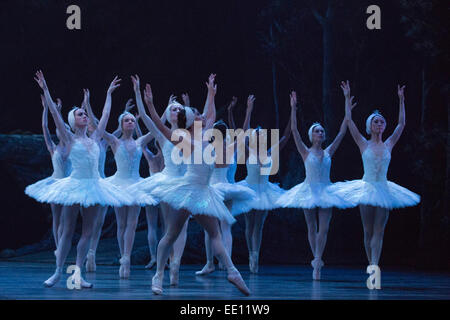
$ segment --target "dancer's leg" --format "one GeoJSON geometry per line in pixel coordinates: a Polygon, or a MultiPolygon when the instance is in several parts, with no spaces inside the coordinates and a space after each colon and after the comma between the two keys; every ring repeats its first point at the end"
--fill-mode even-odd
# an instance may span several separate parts
{"type": "Polygon", "coordinates": [[[124,246],[123,247],[123,254],[120,262],[123,267],[123,278],[129,278],[130,270],[130,262],[132,250],[135,238],[135,234],[139,216],[141,208],[140,206],[127,206],[126,209],[126,223],[123,242],[124,246]]]}
{"type": "Polygon", "coordinates": [[[169,256],[170,251],[174,243],[180,234],[190,214],[186,211],[179,211],[167,210],[165,217],[166,230],[165,234],[160,241],[158,245],[157,252],[157,267],[155,275],[152,279],[152,291],[156,294],[162,294],[162,287],[165,265],[169,256]]]}
{"type": "Polygon", "coordinates": [[[316,241],[317,229],[316,209],[304,209],[304,214],[308,232],[308,239],[313,256],[315,257],[316,253],[316,247],[317,239],[316,241]]]}
{"type": "Polygon", "coordinates": [[[253,263],[253,270],[250,270],[251,272],[256,273],[258,272],[259,264],[259,257],[262,238],[263,229],[265,220],[268,214],[268,213],[267,209],[263,211],[256,211],[254,214],[254,226],[252,238],[252,245],[253,251],[252,255],[253,263]]]}
{"type": "Polygon", "coordinates": [[[117,238],[121,257],[123,255],[124,247],[124,235],[126,226],[127,216],[126,211],[127,213],[127,208],[125,207],[114,207],[115,215],[116,215],[117,233],[117,238]]]}
{"type": "Polygon", "coordinates": [[[375,216],[375,207],[366,205],[360,205],[360,212],[364,233],[364,244],[367,257],[368,261],[369,261],[369,265],[373,264],[372,262],[372,258],[371,241],[373,234],[373,228],[375,216]]]}
{"type": "Polygon", "coordinates": [[[45,286],[50,287],[57,283],[60,279],[62,273],[62,269],[64,265],[66,259],[71,247],[73,235],[75,230],[79,208],[78,204],[74,206],[63,206],[62,211],[62,223],[64,224],[62,229],[63,231],[61,237],[59,241],[58,249],[56,253],[56,269],[54,274],[48,279],[44,283],[45,286]]]}
{"type": "Polygon", "coordinates": [[[202,270],[196,272],[195,274],[198,275],[206,275],[213,272],[215,270],[214,261],[214,256],[211,243],[211,240],[208,234],[205,229],[204,234],[204,238],[206,257],[206,263],[202,270]]]}
{"type": "Polygon", "coordinates": [[[97,217],[96,221],[95,221],[92,235],[89,250],[87,255],[86,264],[86,272],[96,272],[96,267],[95,258],[96,252],[101,235],[102,229],[108,208],[108,206],[98,206],[98,210],[97,217]]]}
{"type": "Polygon", "coordinates": [[[375,209],[376,213],[375,213],[373,229],[373,233],[370,245],[371,249],[371,264],[378,265],[382,249],[383,242],[384,232],[389,216],[389,210],[381,207],[376,207],[375,209]]]}
{"type": "MultiPolygon", "coordinates": [[[[60,236],[61,235],[58,231],[60,227],[61,221],[62,206],[57,204],[50,204],[52,213],[52,228],[56,249],[58,246],[58,244],[60,236]]],[[[62,229],[61,227],[61,231],[62,233],[62,229]]]]}
{"type": "Polygon", "coordinates": [[[236,286],[240,291],[246,295],[250,295],[250,292],[242,278],[239,272],[235,267],[223,244],[220,233],[219,226],[217,218],[205,215],[196,215],[195,218],[203,227],[207,231],[210,238],[214,254],[218,257],[219,261],[223,263],[227,269],[228,275],[228,280],[236,286]]]}
{"type": "Polygon", "coordinates": [[[313,272],[313,280],[320,280],[321,276],[321,269],[324,264],[322,258],[323,253],[326,244],[330,221],[331,221],[332,212],[331,208],[323,209],[325,208],[318,208],[318,230],[316,234],[316,242],[314,255],[314,259],[311,263],[314,269],[313,272]]]}
{"type": "Polygon", "coordinates": [[[187,219],[178,237],[173,245],[173,254],[170,259],[170,274],[169,272],[170,280],[170,285],[174,286],[178,285],[179,275],[179,270],[181,262],[182,255],[183,255],[186,242],[187,238],[187,231],[189,219],[187,219]]]}
{"type": "Polygon", "coordinates": [[[156,250],[158,243],[157,229],[158,215],[158,206],[146,206],[145,208],[146,214],[146,218],[148,227],[148,231],[147,236],[150,254],[150,262],[144,267],[148,269],[152,269],[155,264],[156,266],[156,250]]]}

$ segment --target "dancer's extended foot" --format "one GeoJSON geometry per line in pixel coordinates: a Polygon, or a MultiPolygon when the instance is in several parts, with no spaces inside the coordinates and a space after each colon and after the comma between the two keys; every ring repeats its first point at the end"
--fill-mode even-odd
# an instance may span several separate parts
{"type": "Polygon", "coordinates": [[[311,265],[313,268],[312,276],[313,280],[320,280],[321,278],[321,268],[323,267],[324,263],[320,258],[315,258],[315,259],[311,261],[311,265]]]}
{"type": "Polygon", "coordinates": [[[246,285],[241,275],[238,270],[234,267],[228,271],[228,275],[227,278],[229,282],[230,282],[238,288],[244,295],[248,296],[250,295],[250,291],[246,285]]]}
{"type": "Polygon", "coordinates": [[[87,282],[81,275],[80,278],[80,282],[81,288],[92,288],[93,286],[93,284],[89,282],[87,282]]]}
{"type": "MultiPolygon", "coordinates": [[[[126,255],[125,255],[118,261],[120,261],[122,273],[121,276],[121,278],[126,279],[128,279],[130,274],[130,257],[126,255]]],[[[121,272],[119,268],[119,275],[120,273],[121,272]]]]}
{"type": "Polygon", "coordinates": [[[153,293],[157,295],[161,295],[163,291],[162,287],[163,279],[163,275],[161,275],[161,276],[156,273],[152,279],[152,284],[151,288],[153,293]]]}
{"type": "Polygon", "coordinates": [[[171,262],[170,265],[169,278],[170,276],[170,286],[177,286],[179,281],[179,273],[180,263],[178,262],[171,262]]]}
{"type": "Polygon", "coordinates": [[[86,272],[95,272],[96,270],[95,256],[95,252],[91,249],[89,249],[86,260],[86,266],[85,264],[86,270],[86,272]]]}
{"type": "Polygon", "coordinates": [[[145,269],[152,269],[156,264],[156,260],[154,260],[152,259],[145,267],[145,269]]]}
{"type": "Polygon", "coordinates": [[[55,285],[61,278],[62,272],[62,268],[56,268],[55,273],[48,279],[42,284],[47,287],[51,287],[55,285]]]}
{"type": "Polygon", "coordinates": [[[207,262],[203,268],[201,269],[203,270],[197,271],[194,273],[199,276],[200,276],[209,274],[215,271],[215,267],[213,262],[207,262]]]}

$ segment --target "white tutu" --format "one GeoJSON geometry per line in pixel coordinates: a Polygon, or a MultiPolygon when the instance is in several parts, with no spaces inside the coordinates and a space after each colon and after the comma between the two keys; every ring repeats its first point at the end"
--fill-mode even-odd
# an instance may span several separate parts
{"type": "Polygon", "coordinates": [[[152,194],[153,190],[164,181],[169,180],[175,180],[180,178],[178,177],[172,177],[167,175],[162,172],[159,172],[147,178],[145,178],[134,184],[126,188],[126,192],[132,195],[135,205],[144,206],[149,206],[156,205],[160,202],[152,194]]]}
{"type": "Polygon", "coordinates": [[[267,181],[263,183],[255,184],[251,184],[244,180],[237,183],[238,186],[243,186],[252,189],[256,193],[256,197],[254,197],[248,206],[249,210],[243,212],[247,212],[252,209],[259,210],[271,210],[282,207],[276,201],[286,192],[276,184],[271,182],[267,181]]]}
{"type": "Polygon", "coordinates": [[[336,183],[330,187],[333,192],[357,205],[361,204],[375,206],[390,209],[417,205],[420,201],[420,196],[412,192],[407,189],[387,180],[387,173],[391,157],[391,154],[386,146],[383,155],[379,156],[374,153],[368,146],[362,154],[364,170],[364,175],[362,180],[356,180],[336,183]]]}
{"type": "Polygon", "coordinates": [[[118,207],[132,204],[132,199],[127,193],[101,178],[100,179],[98,168],[99,147],[96,142],[92,143],[91,150],[87,149],[85,145],[77,139],[73,143],[69,158],[72,164],[73,169],[69,177],[59,179],[46,187],[40,192],[33,194],[33,198],[40,202],[53,203],[68,206],[77,204],[83,207],[87,207],[95,205],[107,206],[109,205],[118,207]]]}
{"type": "Polygon", "coordinates": [[[228,166],[230,167],[219,168],[215,167],[210,180],[210,184],[219,190],[224,196],[224,201],[230,202],[231,206],[230,211],[233,216],[246,212],[252,209],[253,200],[256,196],[255,192],[249,188],[235,183],[229,183],[229,172],[231,171],[235,172],[235,168],[228,166]]]}
{"type": "Polygon", "coordinates": [[[303,182],[286,191],[287,192],[278,199],[277,204],[283,207],[311,209],[314,208],[332,208],[330,207],[345,208],[353,207],[356,205],[346,197],[339,196],[331,187],[332,183],[313,183],[303,182]]]}
{"type": "Polygon", "coordinates": [[[338,182],[331,187],[334,192],[357,205],[361,204],[374,206],[391,209],[417,205],[420,201],[420,196],[399,185],[389,181],[384,181],[372,182],[361,180],[352,180],[354,181],[338,182]]]}

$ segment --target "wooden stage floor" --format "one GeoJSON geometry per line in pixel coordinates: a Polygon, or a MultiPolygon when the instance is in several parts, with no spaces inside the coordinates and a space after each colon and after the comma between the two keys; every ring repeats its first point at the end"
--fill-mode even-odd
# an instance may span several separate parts
{"type": "Polygon", "coordinates": [[[327,266],[322,269],[322,281],[311,281],[311,268],[307,266],[261,266],[259,275],[250,274],[247,266],[237,266],[253,294],[249,297],[245,297],[226,280],[226,271],[217,271],[208,276],[195,276],[195,271],[200,269],[201,265],[182,265],[180,272],[180,283],[178,287],[168,287],[168,271],[166,271],[163,296],[154,296],[149,287],[155,270],[145,270],[143,266],[132,266],[130,280],[120,280],[118,274],[118,266],[97,265],[97,273],[85,274],[85,278],[95,284],[93,289],[72,290],[66,289],[66,280],[69,275],[64,273],[59,284],[52,288],[46,288],[41,284],[54,272],[54,264],[46,263],[7,261],[2,260],[0,264],[0,299],[29,299],[46,300],[50,299],[111,300],[117,299],[150,300],[188,299],[193,300],[213,299],[220,300],[311,300],[355,299],[359,300],[426,299],[450,299],[450,274],[440,273],[428,273],[385,269],[381,271],[381,290],[368,290],[366,286],[367,277],[364,268],[327,266]]]}

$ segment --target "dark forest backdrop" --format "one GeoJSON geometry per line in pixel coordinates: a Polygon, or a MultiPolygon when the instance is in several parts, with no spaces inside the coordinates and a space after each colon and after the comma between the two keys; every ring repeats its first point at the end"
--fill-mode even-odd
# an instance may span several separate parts
{"type": "MultiPolygon", "coordinates": [[[[219,109],[218,117],[225,117],[225,106],[234,94],[239,99],[235,114],[238,125],[243,122],[247,94],[256,95],[252,127],[285,128],[290,112],[288,97],[290,90],[297,90],[299,97],[299,129],[306,142],[306,130],[314,120],[324,123],[329,139],[334,138],[344,114],[344,100],[338,84],[342,80],[350,80],[358,104],[354,113],[355,123],[363,130],[366,117],[374,109],[380,109],[387,120],[386,136],[392,132],[398,117],[397,84],[405,84],[407,127],[394,151],[389,171],[389,179],[422,195],[420,206],[398,210],[392,213],[386,230],[382,264],[445,269],[449,268],[449,172],[450,164],[448,56],[448,1],[365,1],[322,0],[316,1],[285,0],[243,1],[114,1],[10,0],[0,2],[1,76],[2,115],[0,125],[0,165],[2,200],[0,219],[0,249],[17,249],[49,237],[50,209],[26,197],[22,192],[25,186],[51,173],[50,160],[41,137],[30,134],[41,134],[39,89],[32,77],[38,68],[43,70],[53,96],[62,98],[64,115],[75,105],[81,105],[83,87],[91,89],[91,103],[99,115],[108,84],[117,73],[124,81],[113,97],[113,110],[108,129],[113,129],[127,99],[134,96],[129,75],[139,73],[142,83],[152,83],[156,104],[162,111],[171,93],[189,92],[193,105],[203,107],[206,92],[204,82],[211,71],[217,74],[218,91],[216,102],[219,109]],[[66,9],[72,3],[81,7],[81,30],[68,30],[66,9]],[[381,30],[368,30],[366,7],[376,3],[381,9],[381,30]]],[[[262,249],[262,263],[306,263],[309,253],[303,214],[297,210],[277,210],[266,221],[262,249]]],[[[357,208],[346,212],[338,211],[334,215],[324,259],[337,263],[365,263],[359,212],[357,208]]],[[[331,178],[335,181],[362,178],[362,165],[357,147],[348,133],[334,157],[331,178]]],[[[281,154],[280,174],[270,179],[288,189],[305,178],[303,164],[292,140],[281,154]]],[[[190,229],[191,244],[187,248],[202,250],[201,232],[195,227],[190,229]]],[[[235,247],[246,249],[242,234],[236,235],[235,247]]],[[[109,152],[107,173],[114,173],[114,165],[109,152]]],[[[238,169],[237,181],[245,176],[245,167],[238,169]]],[[[233,231],[242,233],[242,220],[233,231]]],[[[247,262],[243,253],[240,263],[247,262]]]]}

